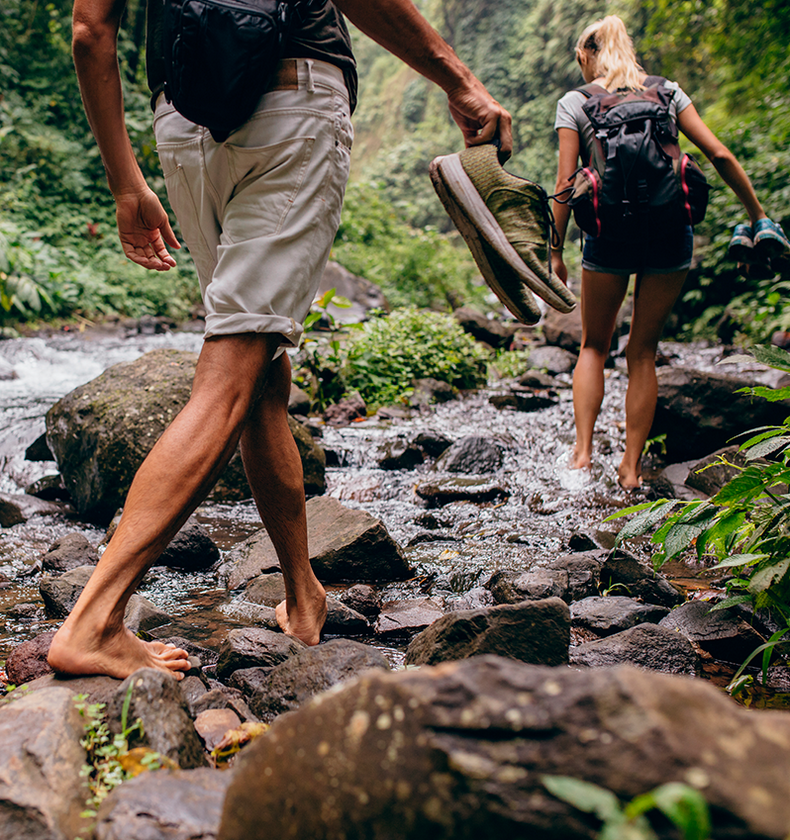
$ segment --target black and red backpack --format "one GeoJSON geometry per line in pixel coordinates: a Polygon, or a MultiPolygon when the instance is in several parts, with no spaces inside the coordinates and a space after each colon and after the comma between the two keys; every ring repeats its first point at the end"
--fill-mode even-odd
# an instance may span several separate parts
{"type": "Polygon", "coordinates": [[[580,229],[593,236],[622,241],[642,241],[656,238],[685,226],[698,224],[704,217],[708,201],[709,187],[703,173],[692,156],[680,151],[677,128],[669,110],[675,91],[667,86],[663,77],[647,76],[644,90],[609,92],[599,85],[589,84],[577,89],[588,98],[582,107],[593,128],[594,140],[590,158],[571,178],[573,182],[568,203],[573,208],[575,220],[580,229]]]}

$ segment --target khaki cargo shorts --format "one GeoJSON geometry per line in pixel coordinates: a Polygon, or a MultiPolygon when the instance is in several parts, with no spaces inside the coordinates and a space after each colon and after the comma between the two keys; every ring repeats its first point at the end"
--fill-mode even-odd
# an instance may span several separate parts
{"type": "Polygon", "coordinates": [[[319,60],[288,59],[282,62],[276,88],[264,95],[251,119],[223,143],[216,143],[208,130],[185,119],[160,95],[154,113],[154,132],[169,197],[185,242],[196,265],[207,315],[205,337],[254,332],[282,334],[285,346],[297,346],[303,333],[303,322],[314,299],[339,224],[344,192],[348,177],[353,130],[350,122],[348,94],[341,69],[319,60]]]}

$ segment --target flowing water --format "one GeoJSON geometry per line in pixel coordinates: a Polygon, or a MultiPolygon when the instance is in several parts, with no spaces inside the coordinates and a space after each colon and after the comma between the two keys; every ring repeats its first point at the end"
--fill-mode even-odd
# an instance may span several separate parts
{"type": "MultiPolygon", "coordinates": [[[[568,549],[568,539],[575,531],[613,527],[601,521],[626,503],[616,486],[616,466],[623,447],[622,408],[626,382],[623,361],[618,359],[614,369],[607,371],[607,392],[597,429],[595,462],[589,477],[567,469],[566,463],[574,437],[571,390],[560,389],[558,405],[532,413],[495,409],[488,396],[504,389],[503,382],[401,420],[370,419],[341,428],[323,427],[322,445],[336,453],[339,466],[328,469],[328,493],[348,506],[362,508],[382,520],[394,539],[403,547],[416,571],[412,580],[386,586],[384,599],[430,595],[450,607],[497,569],[522,569],[551,560],[568,549]],[[430,476],[430,463],[412,470],[386,471],[378,468],[378,459],[386,443],[398,438],[412,438],[421,431],[439,432],[454,441],[471,434],[499,440],[505,450],[505,462],[494,478],[506,485],[510,493],[505,501],[482,504],[456,502],[433,511],[439,527],[428,530],[417,521],[427,508],[413,488],[430,476]]],[[[146,336],[94,330],[0,341],[0,357],[15,370],[18,378],[0,382],[0,492],[21,493],[33,480],[58,471],[55,463],[25,461],[25,449],[43,433],[45,412],[56,400],[117,362],[133,360],[149,350],[164,347],[200,351],[201,335],[185,332],[146,336]]],[[[38,516],[0,532],[0,581],[9,580],[0,591],[0,661],[14,645],[56,625],[44,617],[36,576],[25,573],[59,536],[78,530],[97,546],[104,532],[68,513],[38,516]]],[[[215,645],[240,618],[212,572],[189,575],[155,566],[144,583],[143,593],[175,618],[173,633],[215,645]]],[[[203,504],[197,515],[223,551],[261,527],[253,504],[244,502],[236,504],[203,504]]],[[[722,352],[714,347],[668,344],[661,349],[672,362],[712,370],[722,352]]],[[[395,663],[401,654],[387,650],[395,663]]],[[[557,377],[569,385],[569,375],[557,377]]]]}

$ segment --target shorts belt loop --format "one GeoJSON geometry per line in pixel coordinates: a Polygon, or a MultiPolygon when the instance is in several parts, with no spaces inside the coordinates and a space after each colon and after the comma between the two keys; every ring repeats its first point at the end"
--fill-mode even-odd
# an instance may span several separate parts
{"type": "Polygon", "coordinates": [[[305,63],[307,74],[307,85],[306,89],[308,93],[314,93],[315,91],[313,75],[313,61],[310,59],[306,59],[305,63]]]}

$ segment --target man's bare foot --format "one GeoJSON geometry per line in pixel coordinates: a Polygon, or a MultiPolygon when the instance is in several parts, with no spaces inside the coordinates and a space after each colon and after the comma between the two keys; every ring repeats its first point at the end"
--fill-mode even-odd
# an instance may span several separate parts
{"type": "Polygon", "coordinates": [[[188,653],[182,649],[158,641],[146,642],[138,638],[123,626],[121,632],[103,637],[95,633],[83,632],[82,628],[69,626],[68,621],[58,631],[52,641],[47,658],[51,667],[58,673],[73,675],[105,675],[123,680],[140,668],[149,667],[169,672],[178,680],[183,679],[183,671],[189,670],[188,653]]]}
{"type": "Polygon", "coordinates": [[[278,623],[283,632],[299,639],[308,645],[313,646],[319,643],[322,629],[326,619],[327,611],[325,591],[319,583],[318,588],[312,596],[293,604],[286,600],[277,605],[275,610],[278,623]]]}

